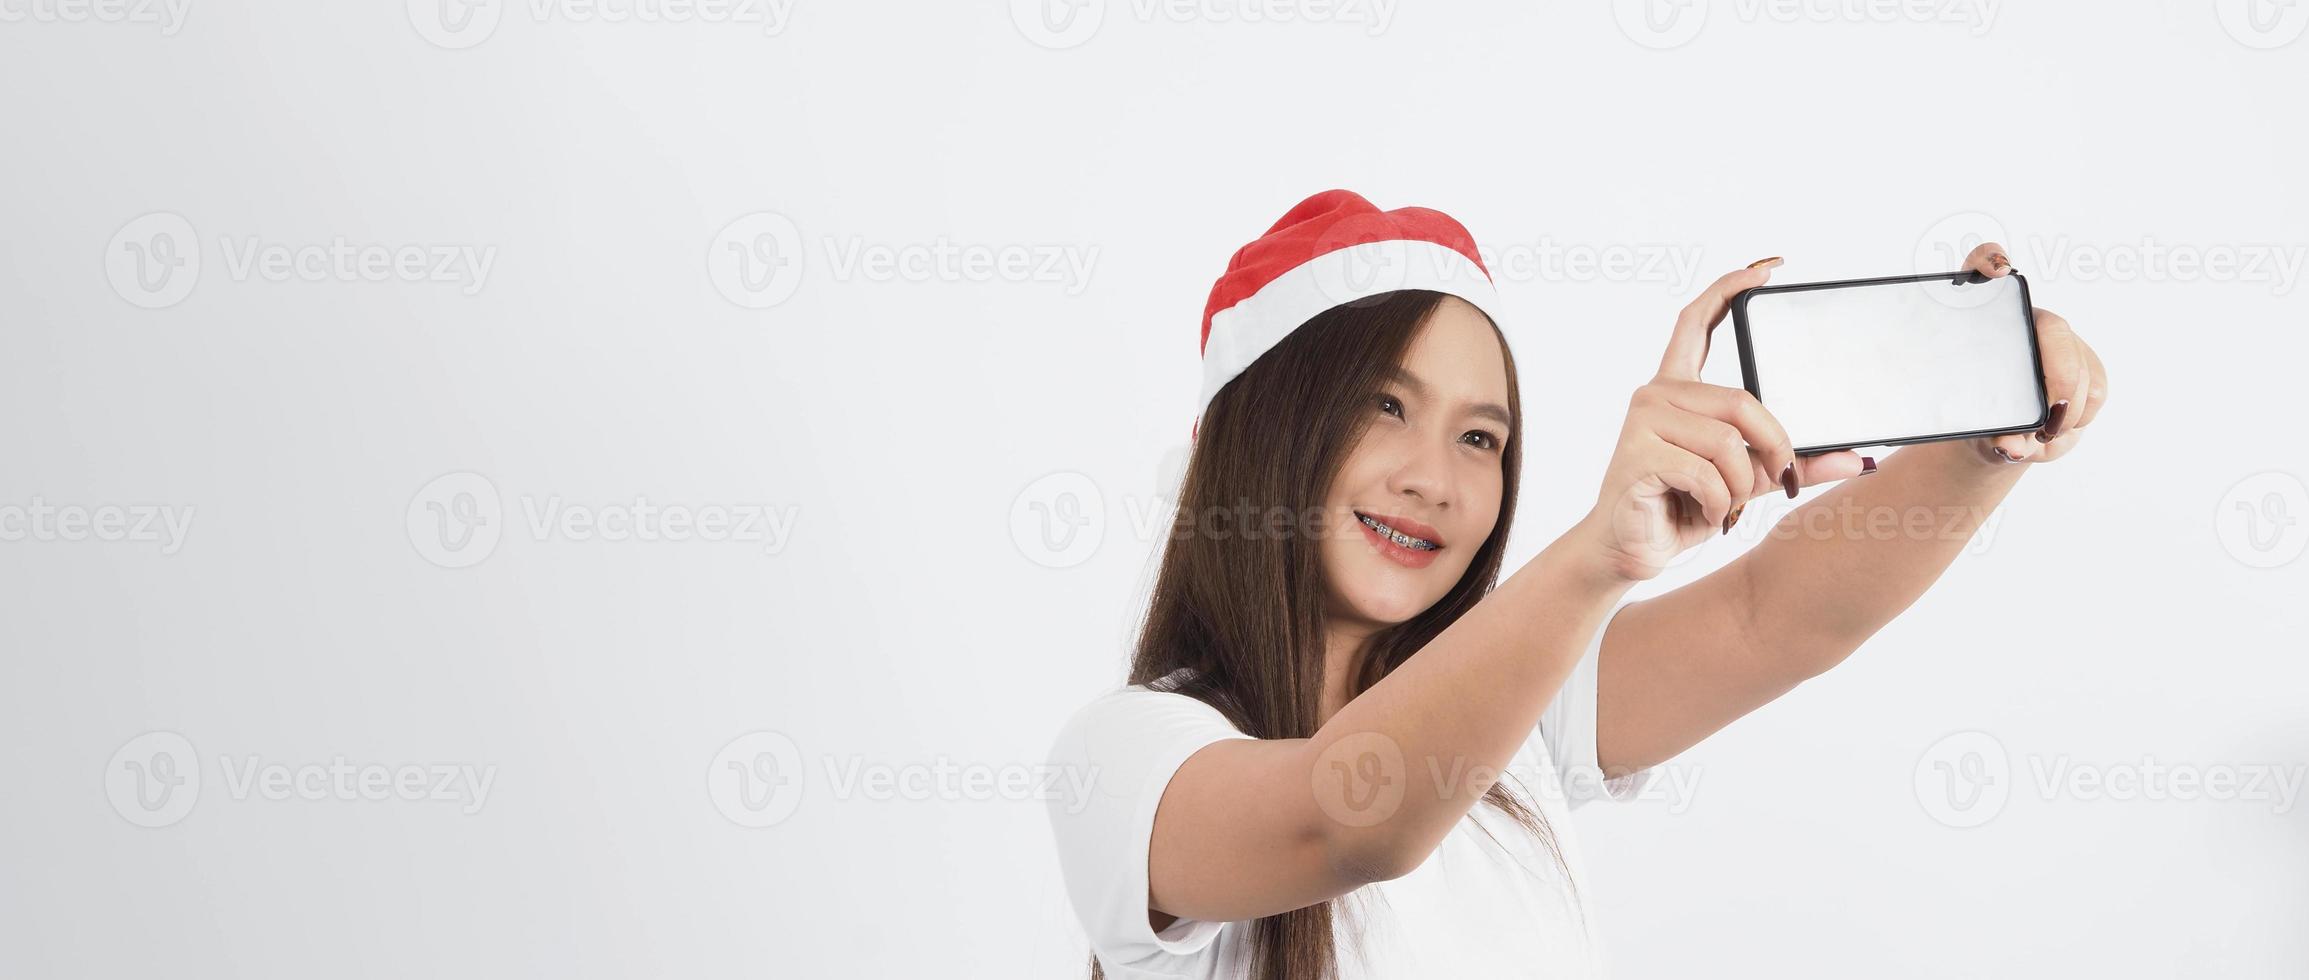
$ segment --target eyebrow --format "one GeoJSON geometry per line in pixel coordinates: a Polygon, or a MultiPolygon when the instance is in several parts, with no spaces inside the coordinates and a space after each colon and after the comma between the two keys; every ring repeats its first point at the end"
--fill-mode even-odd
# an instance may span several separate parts
{"type": "MultiPolygon", "coordinates": [[[[1399,366],[1393,369],[1391,376],[1392,380],[1405,386],[1423,401],[1433,400],[1433,389],[1425,382],[1406,368],[1399,366]]],[[[1467,411],[1476,416],[1493,420],[1504,426],[1513,426],[1512,418],[1506,408],[1498,404],[1489,402],[1478,402],[1469,406],[1467,411]]]]}

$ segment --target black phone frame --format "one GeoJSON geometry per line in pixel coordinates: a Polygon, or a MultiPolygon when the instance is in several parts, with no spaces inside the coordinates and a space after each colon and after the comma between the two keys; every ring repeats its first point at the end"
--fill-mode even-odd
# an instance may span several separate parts
{"type": "MultiPolygon", "coordinates": [[[[1730,305],[1745,389],[1760,402],[1764,401],[1753,355],[1747,307],[1751,295],[1923,282],[1944,281],[1980,284],[1989,278],[1968,269],[1957,272],[1774,285],[1752,288],[1735,295],[1730,305]]],[[[2026,432],[2041,429],[2050,418],[2032,299],[2026,278],[2017,272],[2008,272],[2006,278],[2018,280],[2039,404],[2039,417],[2034,423],[1998,428],[1870,440],[1796,448],[1796,455],[1809,456],[1869,446],[1897,446],[2026,432]]]]}

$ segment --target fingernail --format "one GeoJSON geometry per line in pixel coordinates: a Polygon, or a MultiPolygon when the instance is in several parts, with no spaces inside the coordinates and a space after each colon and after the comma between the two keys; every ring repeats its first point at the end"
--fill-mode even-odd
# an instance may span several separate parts
{"type": "Polygon", "coordinates": [[[1869,475],[1877,472],[1877,464],[1875,458],[1871,456],[1863,456],[1861,459],[1863,467],[1860,475],[1869,475]]]}
{"type": "Polygon", "coordinates": [[[1723,523],[1723,534],[1727,535],[1743,513],[1745,504],[1743,503],[1733,507],[1726,517],[1723,523]]]}
{"type": "Polygon", "coordinates": [[[1788,498],[1795,498],[1798,494],[1797,480],[1795,472],[1795,464],[1792,460],[1785,467],[1781,476],[1781,483],[1788,498]]]}
{"type": "Polygon", "coordinates": [[[2069,403],[2066,399],[2054,403],[2050,409],[2045,427],[2036,434],[2037,442],[2048,443],[2059,435],[2061,431],[2066,408],[2069,403]]]}
{"type": "Polygon", "coordinates": [[[1782,261],[1782,257],[1778,256],[1773,256],[1750,263],[1746,268],[1753,269],[1764,267],[1770,264],[1778,263],[1782,261]]]}
{"type": "Polygon", "coordinates": [[[1990,258],[1992,268],[1999,270],[2009,269],[2011,264],[2005,253],[2000,252],[1993,254],[1990,258]]]}
{"type": "Polygon", "coordinates": [[[2020,462],[2020,458],[2012,455],[2001,446],[1995,446],[1994,451],[2008,463],[2020,462]]]}

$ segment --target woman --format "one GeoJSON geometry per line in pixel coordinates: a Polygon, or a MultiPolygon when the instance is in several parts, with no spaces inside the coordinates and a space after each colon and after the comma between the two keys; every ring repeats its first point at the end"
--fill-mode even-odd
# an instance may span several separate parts
{"type": "MultiPolygon", "coordinates": [[[[1712,331],[1735,294],[1768,281],[1774,258],[1722,277],[1680,314],[1657,375],[1635,391],[1593,510],[1502,582],[1498,575],[1513,513],[1524,433],[1514,365],[1496,323],[1490,282],[1463,227],[1423,208],[1382,212],[1354,194],[1333,190],[1306,200],[1236,256],[1214,289],[1204,324],[1205,400],[1178,510],[1126,687],[1082,708],[1059,736],[1052,762],[1088,774],[1094,793],[1050,808],[1070,898],[1093,943],[1093,974],[1111,977],[1584,976],[1599,969],[1566,816],[1572,804],[1639,792],[1647,770],[1840,661],[1922,593],[1965,545],[1974,525],[1913,537],[1774,535],[1725,568],[1675,591],[1635,603],[1622,596],[1680,552],[1731,528],[1753,496],[1865,475],[1806,506],[1904,509],[1921,503],[1979,517],[1992,510],[2029,466],[2067,454],[2107,397],[2099,360],[2057,315],[2035,311],[2051,413],[2043,432],[1909,446],[1883,463],[1847,451],[1798,459],[1777,421],[1747,392],[1699,382],[1712,331]]],[[[1992,277],[2012,271],[1999,246],[1982,245],[1966,265],[1992,277]]]]}

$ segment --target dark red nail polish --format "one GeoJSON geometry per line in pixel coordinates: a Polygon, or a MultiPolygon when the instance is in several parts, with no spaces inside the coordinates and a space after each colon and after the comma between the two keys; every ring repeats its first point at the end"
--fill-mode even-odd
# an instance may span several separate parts
{"type": "Polygon", "coordinates": [[[2045,427],[2035,435],[2039,442],[2049,442],[2060,434],[2068,401],[2062,400],[2053,404],[2050,408],[2047,421],[2045,427]]]}
{"type": "Polygon", "coordinates": [[[1785,467],[1781,476],[1781,483],[1788,498],[1795,498],[1798,494],[1798,489],[1795,468],[1795,464],[1792,460],[1785,467]]]}
{"type": "Polygon", "coordinates": [[[1732,508],[1723,522],[1723,534],[1728,535],[1731,529],[1737,522],[1744,510],[1744,503],[1732,508]]]}
{"type": "Polygon", "coordinates": [[[1860,475],[1869,475],[1877,472],[1877,463],[1873,456],[1863,456],[1862,459],[1863,468],[1860,475]]]}

